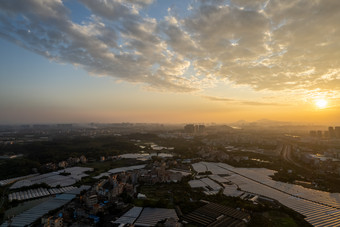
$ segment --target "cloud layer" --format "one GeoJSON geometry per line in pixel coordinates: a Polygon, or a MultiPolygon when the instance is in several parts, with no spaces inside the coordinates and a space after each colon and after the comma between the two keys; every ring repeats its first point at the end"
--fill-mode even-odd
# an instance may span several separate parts
{"type": "Polygon", "coordinates": [[[230,104],[237,104],[251,106],[272,106],[270,107],[277,106],[287,106],[287,104],[281,104],[274,102],[268,102],[252,101],[242,100],[226,98],[222,97],[210,96],[202,96],[202,98],[204,98],[208,100],[213,101],[224,102],[230,104]]]}
{"type": "Polygon", "coordinates": [[[155,3],[151,0],[126,1],[116,0],[78,0],[78,2],[88,9],[91,15],[79,24],[72,20],[72,11],[60,0],[1,0],[0,5],[0,36],[39,54],[57,62],[74,64],[82,67],[92,74],[112,76],[118,79],[134,83],[142,83],[152,90],[190,92],[214,85],[216,81],[223,80],[236,84],[248,85],[257,90],[302,90],[332,90],[337,92],[340,88],[340,44],[338,40],[340,36],[340,2],[332,0],[264,0],[252,1],[242,0],[220,1],[195,1],[190,3],[185,13],[170,9],[162,18],[153,18],[147,15],[149,6],[155,3]]]}

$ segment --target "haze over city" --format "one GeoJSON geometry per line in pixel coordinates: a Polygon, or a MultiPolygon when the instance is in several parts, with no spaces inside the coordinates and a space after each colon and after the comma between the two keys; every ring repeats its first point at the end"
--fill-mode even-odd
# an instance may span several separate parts
{"type": "Polygon", "coordinates": [[[222,123],[241,120],[254,121],[259,119],[335,125],[339,122],[340,111],[339,100],[340,45],[338,40],[340,36],[340,2],[332,0],[292,0],[286,1],[270,0],[248,1],[241,0],[213,1],[167,1],[145,0],[132,1],[48,0],[2,0],[0,4],[0,120],[0,124],[35,123],[131,122],[149,122],[182,123],[188,122],[205,123],[213,122],[222,123]]]}

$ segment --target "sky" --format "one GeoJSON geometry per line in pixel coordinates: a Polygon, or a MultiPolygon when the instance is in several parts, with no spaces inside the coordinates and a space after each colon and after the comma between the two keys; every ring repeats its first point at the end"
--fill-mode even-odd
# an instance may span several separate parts
{"type": "Polygon", "coordinates": [[[340,1],[328,0],[214,0],[210,1],[196,0],[183,1],[141,0],[0,0],[0,124],[43,123],[129,122],[166,123],[226,123],[240,120],[253,121],[261,119],[319,124],[340,124],[340,1]]]}

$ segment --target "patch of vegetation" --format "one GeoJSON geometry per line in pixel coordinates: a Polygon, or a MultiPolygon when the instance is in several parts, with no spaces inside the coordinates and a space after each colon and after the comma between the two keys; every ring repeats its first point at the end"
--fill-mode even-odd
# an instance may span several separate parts
{"type": "Polygon", "coordinates": [[[28,186],[21,187],[17,189],[11,190],[11,192],[28,191],[26,190],[32,189],[43,188],[47,188],[47,189],[51,188],[48,184],[44,183],[38,183],[40,184],[35,184],[28,186]]]}
{"type": "Polygon", "coordinates": [[[87,185],[91,186],[98,181],[98,180],[91,177],[83,177],[82,179],[75,184],[74,185],[74,186],[79,187],[82,185],[87,185]]]}
{"type": "Polygon", "coordinates": [[[94,138],[86,137],[80,137],[70,138],[64,137],[60,138],[56,138],[52,141],[40,142],[35,142],[27,144],[19,144],[8,146],[0,146],[0,153],[22,153],[27,159],[36,161],[38,163],[58,162],[66,159],[69,157],[78,157],[84,154],[89,159],[97,159],[101,156],[105,156],[116,155],[129,152],[136,152],[140,149],[130,141],[129,138],[109,136],[103,136],[94,138]]]}
{"type": "Polygon", "coordinates": [[[283,208],[284,209],[278,210],[271,210],[260,213],[259,212],[255,213],[253,213],[252,218],[249,224],[250,227],[290,227],[311,226],[310,224],[303,220],[303,217],[297,217],[297,215],[292,213],[288,211],[283,208]]]}
{"type": "Polygon", "coordinates": [[[91,162],[84,164],[82,164],[79,166],[92,168],[95,170],[93,171],[88,173],[91,177],[96,176],[100,174],[101,173],[109,171],[111,169],[123,167],[128,166],[138,165],[145,164],[145,162],[143,161],[138,160],[134,159],[121,159],[117,160],[110,160],[102,162],[91,162]]]}
{"type": "Polygon", "coordinates": [[[34,160],[35,159],[32,160],[24,158],[20,158],[16,159],[10,159],[2,161],[0,165],[0,180],[3,179],[7,179],[21,176],[28,175],[34,173],[33,169],[37,169],[40,167],[40,163],[34,160]]]}
{"type": "Polygon", "coordinates": [[[210,171],[204,171],[206,172],[201,172],[197,174],[199,175],[210,175],[213,173],[210,171]]]}

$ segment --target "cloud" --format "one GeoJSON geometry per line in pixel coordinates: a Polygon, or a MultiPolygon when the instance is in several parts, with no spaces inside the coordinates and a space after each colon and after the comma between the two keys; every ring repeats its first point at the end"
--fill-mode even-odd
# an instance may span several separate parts
{"type": "Polygon", "coordinates": [[[82,67],[92,74],[112,76],[129,82],[145,84],[159,90],[164,90],[188,92],[198,89],[191,86],[191,81],[181,76],[189,65],[188,61],[184,60],[168,49],[166,43],[157,36],[157,23],[154,19],[140,16],[134,9],[134,5],[142,7],[153,1],[139,1],[126,5],[119,1],[100,1],[95,4],[91,1],[81,0],[83,4],[91,10],[92,14],[88,21],[78,24],[71,21],[69,11],[59,0],[48,0],[44,1],[32,0],[25,1],[2,1],[0,5],[2,22],[0,35],[9,40],[19,43],[26,48],[55,61],[74,64],[82,67]],[[155,64],[160,65],[152,74],[151,69],[155,64]]]}
{"type": "MultiPolygon", "coordinates": [[[[134,8],[127,5],[121,4],[121,2],[115,1],[110,1],[100,0],[96,1],[86,0],[78,0],[82,3],[89,9],[90,9],[92,13],[98,16],[100,16],[109,20],[113,20],[123,19],[131,17],[131,15],[138,14],[138,12],[134,10],[134,8]]],[[[137,18],[132,17],[132,18],[137,19],[137,18]]]]}
{"type": "Polygon", "coordinates": [[[217,0],[212,2],[204,1],[191,2],[189,8],[174,14],[171,10],[161,17],[155,18],[148,16],[147,8],[155,2],[153,0],[123,1],[117,0],[105,1],[79,0],[92,14],[81,23],[72,22],[71,10],[66,7],[61,0],[2,0],[0,4],[0,37],[4,38],[57,62],[68,63],[80,66],[92,74],[103,75],[134,83],[142,83],[149,89],[165,91],[189,92],[211,87],[218,81],[226,80],[230,83],[250,86],[256,90],[313,90],[318,89],[340,91],[340,44],[337,40],[340,36],[340,2],[332,0],[289,0],[285,1],[275,0],[263,0],[253,1],[237,0],[225,1],[217,0]]]}
{"type": "Polygon", "coordinates": [[[225,102],[229,103],[246,105],[251,106],[287,106],[287,104],[270,102],[264,102],[254,101],[242,100],[226,98],[222,97],[210,96],[200,96],[203,98],[212,101],[225,102]]]}
{"type": "Polygon", "coordinates": [[[212,101],[216,101],[229,102],[234,102],[237,100],[233,99],[226,98],[211,96],[203,96],[201,97],[212,101]]]}

